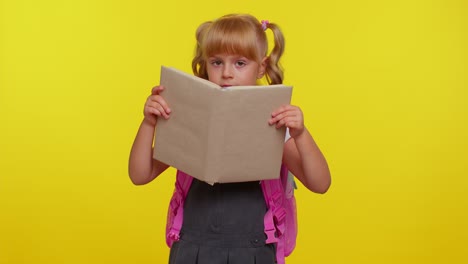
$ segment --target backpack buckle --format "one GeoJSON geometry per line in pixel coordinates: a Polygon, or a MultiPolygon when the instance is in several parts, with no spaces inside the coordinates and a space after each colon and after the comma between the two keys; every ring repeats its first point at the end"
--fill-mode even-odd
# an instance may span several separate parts
{"type": "Polygon", "coordinates": [[[168,235],[168,239],[169,238],[174,241],[179,241],[180,237],[179,232],[173,229],[172,228],[168,235]]]}
{"type": "Polygon", "coordinates": [[[278,242],[278,239],[275,234],[276,232],[277,231],[273,228],[274,229],[268,229],[264,230],[264,231],[267,236],[266,242],[265,243],[267,244],[274,243],[278,242]]]}
{"type": "Polygon", "coordinates": [[[274,213],[274,219],[275,219],[277,223],[282,223],[284,220],[286,216],[286,210],[282,207],[280,207],[276,209],[274,213]]]}

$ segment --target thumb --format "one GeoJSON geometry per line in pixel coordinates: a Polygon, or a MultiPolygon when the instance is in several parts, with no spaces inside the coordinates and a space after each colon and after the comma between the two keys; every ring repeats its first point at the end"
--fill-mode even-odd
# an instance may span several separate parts
{"type": "Polygon", "coordinates": [[[156,86],[152,89],[152,93],[153,95],[157,95],[166,88],[163,87],[165,86],[159,85],[161,86],[156,86]]]}

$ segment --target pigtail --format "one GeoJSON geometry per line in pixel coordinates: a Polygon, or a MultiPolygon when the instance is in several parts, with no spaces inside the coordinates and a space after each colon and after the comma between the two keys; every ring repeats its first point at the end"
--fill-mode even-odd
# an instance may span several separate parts
{"type": "Polygon", "coordinates": [[[268,23],[265,29],[268,28],[272,30],[274,37],[274,46],[267,60],[266,71],[266,78],[269,84],[282,84],[283,80],[283,71],[279,63],[281,57],[284,51],[285,43],[284,37],[280,29],[276,24],[272,23],[268,23]]]}
{"type": "Polygon", "coordinates": [[[195,55],[192,61],[192,70],[195,76],[205,79],[208,79],[208,75],[206,69],[206,63],[204,60],[203,51],[202,53],[201,43],[203,39],[205,33],[207,29],[211,24],[213,22],[206,22],[201,24],[198,28],[196,32],[196,37],[197,43],[195,51],[195,55]]]}

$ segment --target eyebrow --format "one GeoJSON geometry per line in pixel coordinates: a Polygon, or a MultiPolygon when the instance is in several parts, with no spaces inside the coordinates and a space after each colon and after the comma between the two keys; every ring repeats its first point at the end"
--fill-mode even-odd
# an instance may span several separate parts
{"type": "MultiPolygon", "coordinates": [[[[241,55],[234,55],[231,57],[233,60],[252,60],[245,56],[241,55]]],[[[227,59],[225,58],[223,58],[219,56],[213,55],[215,56],[209,56],[208,59],[220,59],[222,60],[227,59]]],[[[230,58],[226,58],[228,59],[230,59],[230,58]]]]}

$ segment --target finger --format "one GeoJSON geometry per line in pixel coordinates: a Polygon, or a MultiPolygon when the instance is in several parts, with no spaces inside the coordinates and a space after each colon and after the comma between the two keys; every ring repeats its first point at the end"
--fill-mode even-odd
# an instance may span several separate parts
{"type": "Polygon", "coordinates": [[[275,127],[278,128],[282,127],[285,123],[286,122],[282,119],[277,122],[275,127]]]}
{"type": "Polygon", "coordinates": [[[159,116],[161,115],[159,111],[155,108],[150,105],[146,104],[148,105],[145,105],[144,110],[144,114],[147,115],[154,115],[159,116]]]}
{"type": "Polygon", "coordinates": [[[285,107],[284,105],[276,109],[272,112],[271,116],[274,117],[281,113],[285,111],[286,107],[286,105],[285,107]]]}
{"type": "Polygon", "coordinates": [[[289,121],[285,122],[285,126],[291,129],[300,129],[304,126],[300,124],[302,123],[297,120],[291,120],[293,121],[289,121]]]}
{"type": "Polygon", "coordinates": [[[163,110],[159,105],[155,106],[149,106],[149,104],[146,108],[146,109],[148,113],[156,115],[158,117],[162,117],[166,119],[170,118],[169,117],[163,110]]]}
{"type": "Polygon", "coordinates": [[[269,120],[269,124],[271,125],[276,123],[282,119],[283,119],[287,117],[293,117],[298,116],[292,111],[286,111],[288,112],[283,112],[277,115],[269,120]]]}
{"type": "Polygon", "coordinates": [[[167,119],[169,118],[169,115],[163,107],[162,105],[158,104],[156,107],[156,108],[166,120],[167,119]]]}
{"type": "Polygon", "coordinates": [[[286,117],[281,119],[276,123],[276,128],[279,128],[283,126],[288,126],[285,124],[291,123],[294,119],[290,117],[286,117]]]}
{"type": "Polygon", "coordinates": [[[161,85],[157,86],[156,86],[152,88],[152,92],[150,92],[154,95],[157,95],[165,89],[165,87],[161,85]]]}
{"type": "Polygon", "coordinates": [[[161,116],[162,116],[167,119],[168,117],[169,119],[169,111],[168,113],[162,104],[163,102],[164,104],[164,100],[161,101],[160,99],[156,98],[156,100],[150,100],[147,104],[151,109],[155,109],[158,111],[158,115],[161,116]]]}
{"type": "Polygon", "coordinates": [[[276,110],[272,112],[272,117],[274,117],[281,113],[295,109],[295,107],[291,105],[283,105],[277,109],[276,110]]]}
{"type": "Polygon", "coordinates": [[[150,108],[151,113],[152,113],[157,116],[159,117],[163,116],[161,117],[164,117],[162,113],[156,108],[150,108]]]}
{"type": "Polygon", "coordinates": [[[282,119],[277,122],[276,127],[278,128],[282,126],[285,126],[289,128],[300,128],[302,123],[299,118],[292,116],[294,117],[286,117],[282,119]]]}
{"type": "Polygon", "coordinates": [[[159,95],[155,97],[155,101],[159,104],[161,105],[164,110],[165,113],[170,114],[171,112],[171,110],[165,99],[161,96],[159,96],[159,95]]]}
{"type": "Polygon", "coordinates": [[[170,108],[166,101],[162,96],[158,95],[152,95],[148,97],[147,102],[147,103],[153,105],[151,106],[155,106],[154,102],[155,103],[160,104],[163,108],[166,113],[169,114],[170,114],[172,110],[170,108]]]}

